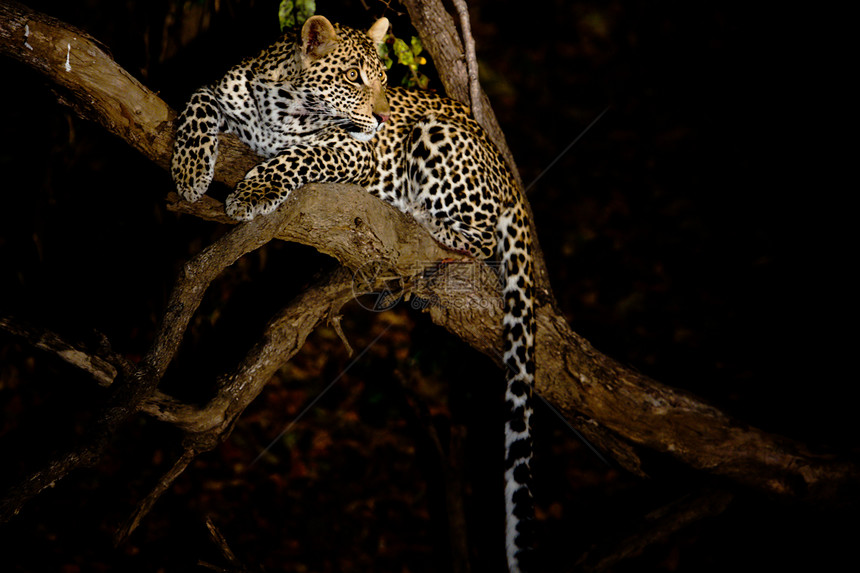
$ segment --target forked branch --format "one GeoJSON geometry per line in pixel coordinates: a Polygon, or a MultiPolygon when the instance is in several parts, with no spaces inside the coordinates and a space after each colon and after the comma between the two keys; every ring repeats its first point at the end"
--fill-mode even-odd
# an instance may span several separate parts
{"type": "MultiPolygon", "coordinates": [[[[688,466],[769,492],[812,501],[835,501],[860,478],[857,463],[811,453],[802,444],[744,425],[692,395],[668,387],[616,363],[572,331],[546,290],[537,310],[537,388],[541,395],[630,469],[637,469],[636,445],[669,455],[688,466]]],[[[413,276],[419,266],[449,256],[413,221],[352,185],[311,185],[296,193],[276,213],[232,230],[227,240],[204,251],[188,264],[178,281],[153,346],[133,372],[114,383],[111,401],[86,444],[47,463],[10,493],[0,511],[7,519],[29,498],[73,468],[96,463],[111,432],[131,414],[158,403],[157,384],[176,351],[177,345],[206,285],[230,262],[274,237],[300,242],[336,257],[347,269],[356,269],[369,260],[383,261],[405,277],[413,276]]],[[[163,168],[169,163],[175,112],[115,63],[87,34],[11,1],[0,0],[0,52],[42,72],[79,114],[100,124],[163,168]]],[[[471,290],[446,291],[438,281],[417,282],[413,287],[436,303],[429,308],[434,321],[499,362],[500,310],[480,303],[496,298],[493,280],[482,280],[471,290]]],[[[224,137],[217,174],[218,179],[232,186],[257,159],[232,137],[224,137]]],[[[437,43],[456,37],[452,21],[434,19],[426,14],[437,2],[406,2],[410,15],[426,41],[433,30],[437,43]]],[[[221,205],[209,198],[192,205],[179,202],[170,194],[174,208],[191,216],[226,222],[221,205]]],[[[449,265],[441,271],[448,280],[475,281],[474,264],[449,265]]],[[[176,409],[173,421],[192,433],[206,424],[176,409]]],[[[457,75],[443,65],[439,68],[449,85],[464,85],[457,75]]],[[[425,42],[436,62],[445,62],[431,41],[425,42]]],[[[224,421],[237,414],[230,410],[224,421]]]]}

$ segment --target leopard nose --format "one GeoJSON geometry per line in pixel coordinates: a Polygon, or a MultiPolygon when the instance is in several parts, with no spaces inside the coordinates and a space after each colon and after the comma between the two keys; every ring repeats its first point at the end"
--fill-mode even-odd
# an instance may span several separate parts
{"type": "Polygon", "coordinates": [[[373,113],[373,115],[380,124],[385,123],[383,122],[389,121],[388,120],[390,116],[389,114],[381,114],[373,113]]]}

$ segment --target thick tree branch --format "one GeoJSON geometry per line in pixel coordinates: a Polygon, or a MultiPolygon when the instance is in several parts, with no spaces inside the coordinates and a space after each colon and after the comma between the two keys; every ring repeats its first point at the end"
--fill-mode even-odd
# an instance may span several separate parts
{"type": "MultiPolygon", "coordinates": [[[[737,423],[719,410],[686,393],[666,387],[611,360],[574,332],[551,302],[544,300],[538,308],[537,390],[579,427],[590,426],[616,437],[615,444],[631,443],[665,453],[688,465],[768,492],[809,500],[834,501],[860,477],[856,463],[811,453],[799,443],[737,423]]],[[[133,377],[119,383],[98,434],[102,437],[149,397],[168,364],[205,285],[229,262],[275,236],[309,245],[335,257],[352,270],[371,260],[386,261],[404,277],[411,277],[422,264],[449,256],[409,219],[353,186],[317,185],[298,192],[275,214],[236,228],[226,244],[218,244],[198,255],[181,276],[152,351],[146,356],[133,377]]],[[[162,101],[114,63],[87,35],[12,2],[0,3],[0,51],[36,69],[65,91],[64,98],[81,114],[101,124],[163,168],[169,163],[173,113],[162,101]]],[[[430,311],[434,320],[498,362],[500,310],[491,303],[498,296],[483,265],[448,265],[436,276],[414,282],[414,291],[431,302],[430,311]],[[445,288],[465,282],[474,286],[471,291],[445,288]]],[[[48,485],[70,466],[86,465],[98,457],[99,447],[87,447],[70,457],[55,459],[28,486],[30,496],[48,485]]],[[[257,159],[226,137],[217,177],[230,185],[257,159]]],[[[212,220],[225,220],[218,202],[206,200],[194,205],[175,203],[176,210],[212,220]]],[[[452,23],[441,22],[437,32],[451,35],[452,23]]],[[[442,68],[451,63],[436,59],[442,68]]],[[[7,516],[17,508],[6,506],[7,516]]]]}

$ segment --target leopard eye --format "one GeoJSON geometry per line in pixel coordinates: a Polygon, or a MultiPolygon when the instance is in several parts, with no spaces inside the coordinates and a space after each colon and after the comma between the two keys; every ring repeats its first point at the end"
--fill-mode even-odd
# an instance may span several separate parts
{"type": "Polygon", "coordinates": [[[351,68],[344,73],[348,81],[353,82],[357,82],[360,76],[359,70],[356,68],[351,68]]]}
{"type": "Polygon", "coordinates": [[[386,73],[384,71],[380,71],[378,76],[380,81],[383,83],[385,83],[387,79],[386,73]]]}

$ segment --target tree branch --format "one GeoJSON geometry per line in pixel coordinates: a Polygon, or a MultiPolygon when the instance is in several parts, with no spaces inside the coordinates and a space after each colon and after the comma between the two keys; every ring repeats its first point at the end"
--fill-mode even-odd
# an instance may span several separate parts
{"type": "Polygon", "coordinates": [[[308,336],[322,321],[338,312],[342,305],[353,299],[352,274],[341,267],[316,281],[272,318],[264,329],[257,343],[252,347],[238,366],[217,381],[215,396],[203,407],[190,406],[164,396],[153,396],[147,405],[148,411],[156,411],[159,419],[175,425],[186,432],[186,442],[198,449],[217,443],[228,435],[236,419],[259,394],[278,368],[288,361],[300,350],[308,336]]]}
{"type": "Polygon", "coordinates": [[[207,287],[223,270],[243,255],[267,243],[273,238],[289,211],[285,210],[272,217],[265,217],[236,227],[205,249],[184,265],[171,293],[166,310],[151,346],[140,362],[128,376],[119,379],[111,385],[111,396],[93,426],[80,443],[56,456],[43,467],[18,483],[0,502],[0,520],[8,519],[20,510],[24,503],[75,469],[94,465],[100,459],[109,440],[123,422],[140,409],[146,400],[153,395],[168,366],[173,360],[188,324],[201,301],[207,287]]]}
{"type": "MultiPolygon", "coordinates": [[[[423,45],[431,55],[446,92],[449,96],[470,106],[478,122],[485,130],[504,156],[513,173],[519,178],[514,159],[505,141],[504,133],[499,125],[486,94],[477,86],[477,90],[480,94],[480,106],[472,106],[473,83],[469,82],[470,72],[463,43],[457,33],[457,29],[453,19],[446,9],[441,0],[402,0],[413,24],[419,32],[423,45]]],[[[464,35],[471,35],[471,31],[465,31],[464,35]]],[[[517,183],[522,187],[521,180],[517,183]]]]}
{"type": "Polygon", "coordinates": [[[0,315],[0,329],[24,340],[34,348],[48,352],[55,355],[62,360],[88,374],[101,386],[110,386],[118,375],[118,368],[113,364],[119,359],[108,360],[87,349],[82,348],[65,340],[54,332],[25,325],[13,317],[0,315]]]}
{"type": "MultiPolygon", "coordinates": [[[[860,478],[856,462],[812,453],[799,443],[742,424],[690,394],[667,387],[621,365],[595,350],[587,341],[573,332],[547,293],[537,308],[537,390],[577,427],[597,428],[628,457],[634,451],[624,444],[639,445],[672,456],[686,465],[771,493],[813,501],[835,501],[860,478]]],[[[178,281],[153,346],[131,377],[119,380],[93,440],[87,446],[52,461],[18,492],[20,500],[36,494],[70,468],[94,463],[101,451],[99,444],[118,424],[150,399],[207,284],[230,262],[274,237],[300,242],[332,255],[352,270],[371,260],[385,261],[404,277],[413,277],[426,262],[450,257],[412,220],[351,185],[312,185],[295,193],[276,213],[237,228],[188,263],[178,281]]],[[[82,115],[99,123],[161,167],[168,166],[175,114],[157,97],[121,68],[86,34],[13,2],[0,1],[0,51],[39,71],[64,92],[64,99],[82,115]]],[[[434,321],[499,362],[501,309],[489,303],[498,297],[490,272],[483,265],[454,264],[443,267],[436,276],[415,279],[409,284],[417,295],[435,302],[429,309],[434,321]],[[473,290],[445,288],[465,281],[473,290]]],[[[216,177],[227,184],[234,184],[257,159],[232,138],[225,137],[216,177]]],[[[451,35],[453,22],[425,18],[436,2],[405,2],[420,29],[451,35]],[[419,3],[424,6],[422,14],[413,13],[419,3]]],[[[175,209],[201,218],[226,222],[221,205],[209,198],[191,206],[171,198],[175,209]]],[[[463,65],[461,52],[448,60],[433,56],[445,76],[446,66],[463,65]]],[[[6,518],[19,508],[20,504],[3,506],[6,518]]]]}
{"type": "Polygon", "coordinates": [[[475,117],[480,117],[484,118],[482,125],[487,122],[484,113],[482,99],[483,94],[480,86],[478,66],[474,40],[471,31],[470,21],[468,7],[465,0],[454,0],[454,4],[459,16],[461,32],[465,49],[465,57],[467,65],[469,85],[469,99],[472,112],[475,117]]]}
{"type": "Polygon", "coordinates": [[[665,540],[685,527],[700,520],[720,514],[728,507],[734,496],[728,492],[708,490],[685,496],[647,515],[638,529],[621,538],[585,553],[570,570],[585,573],[598,573],[604,571],[610,571],[619,563],[630,557],[639,554],[648,547],[665,540]]]}

